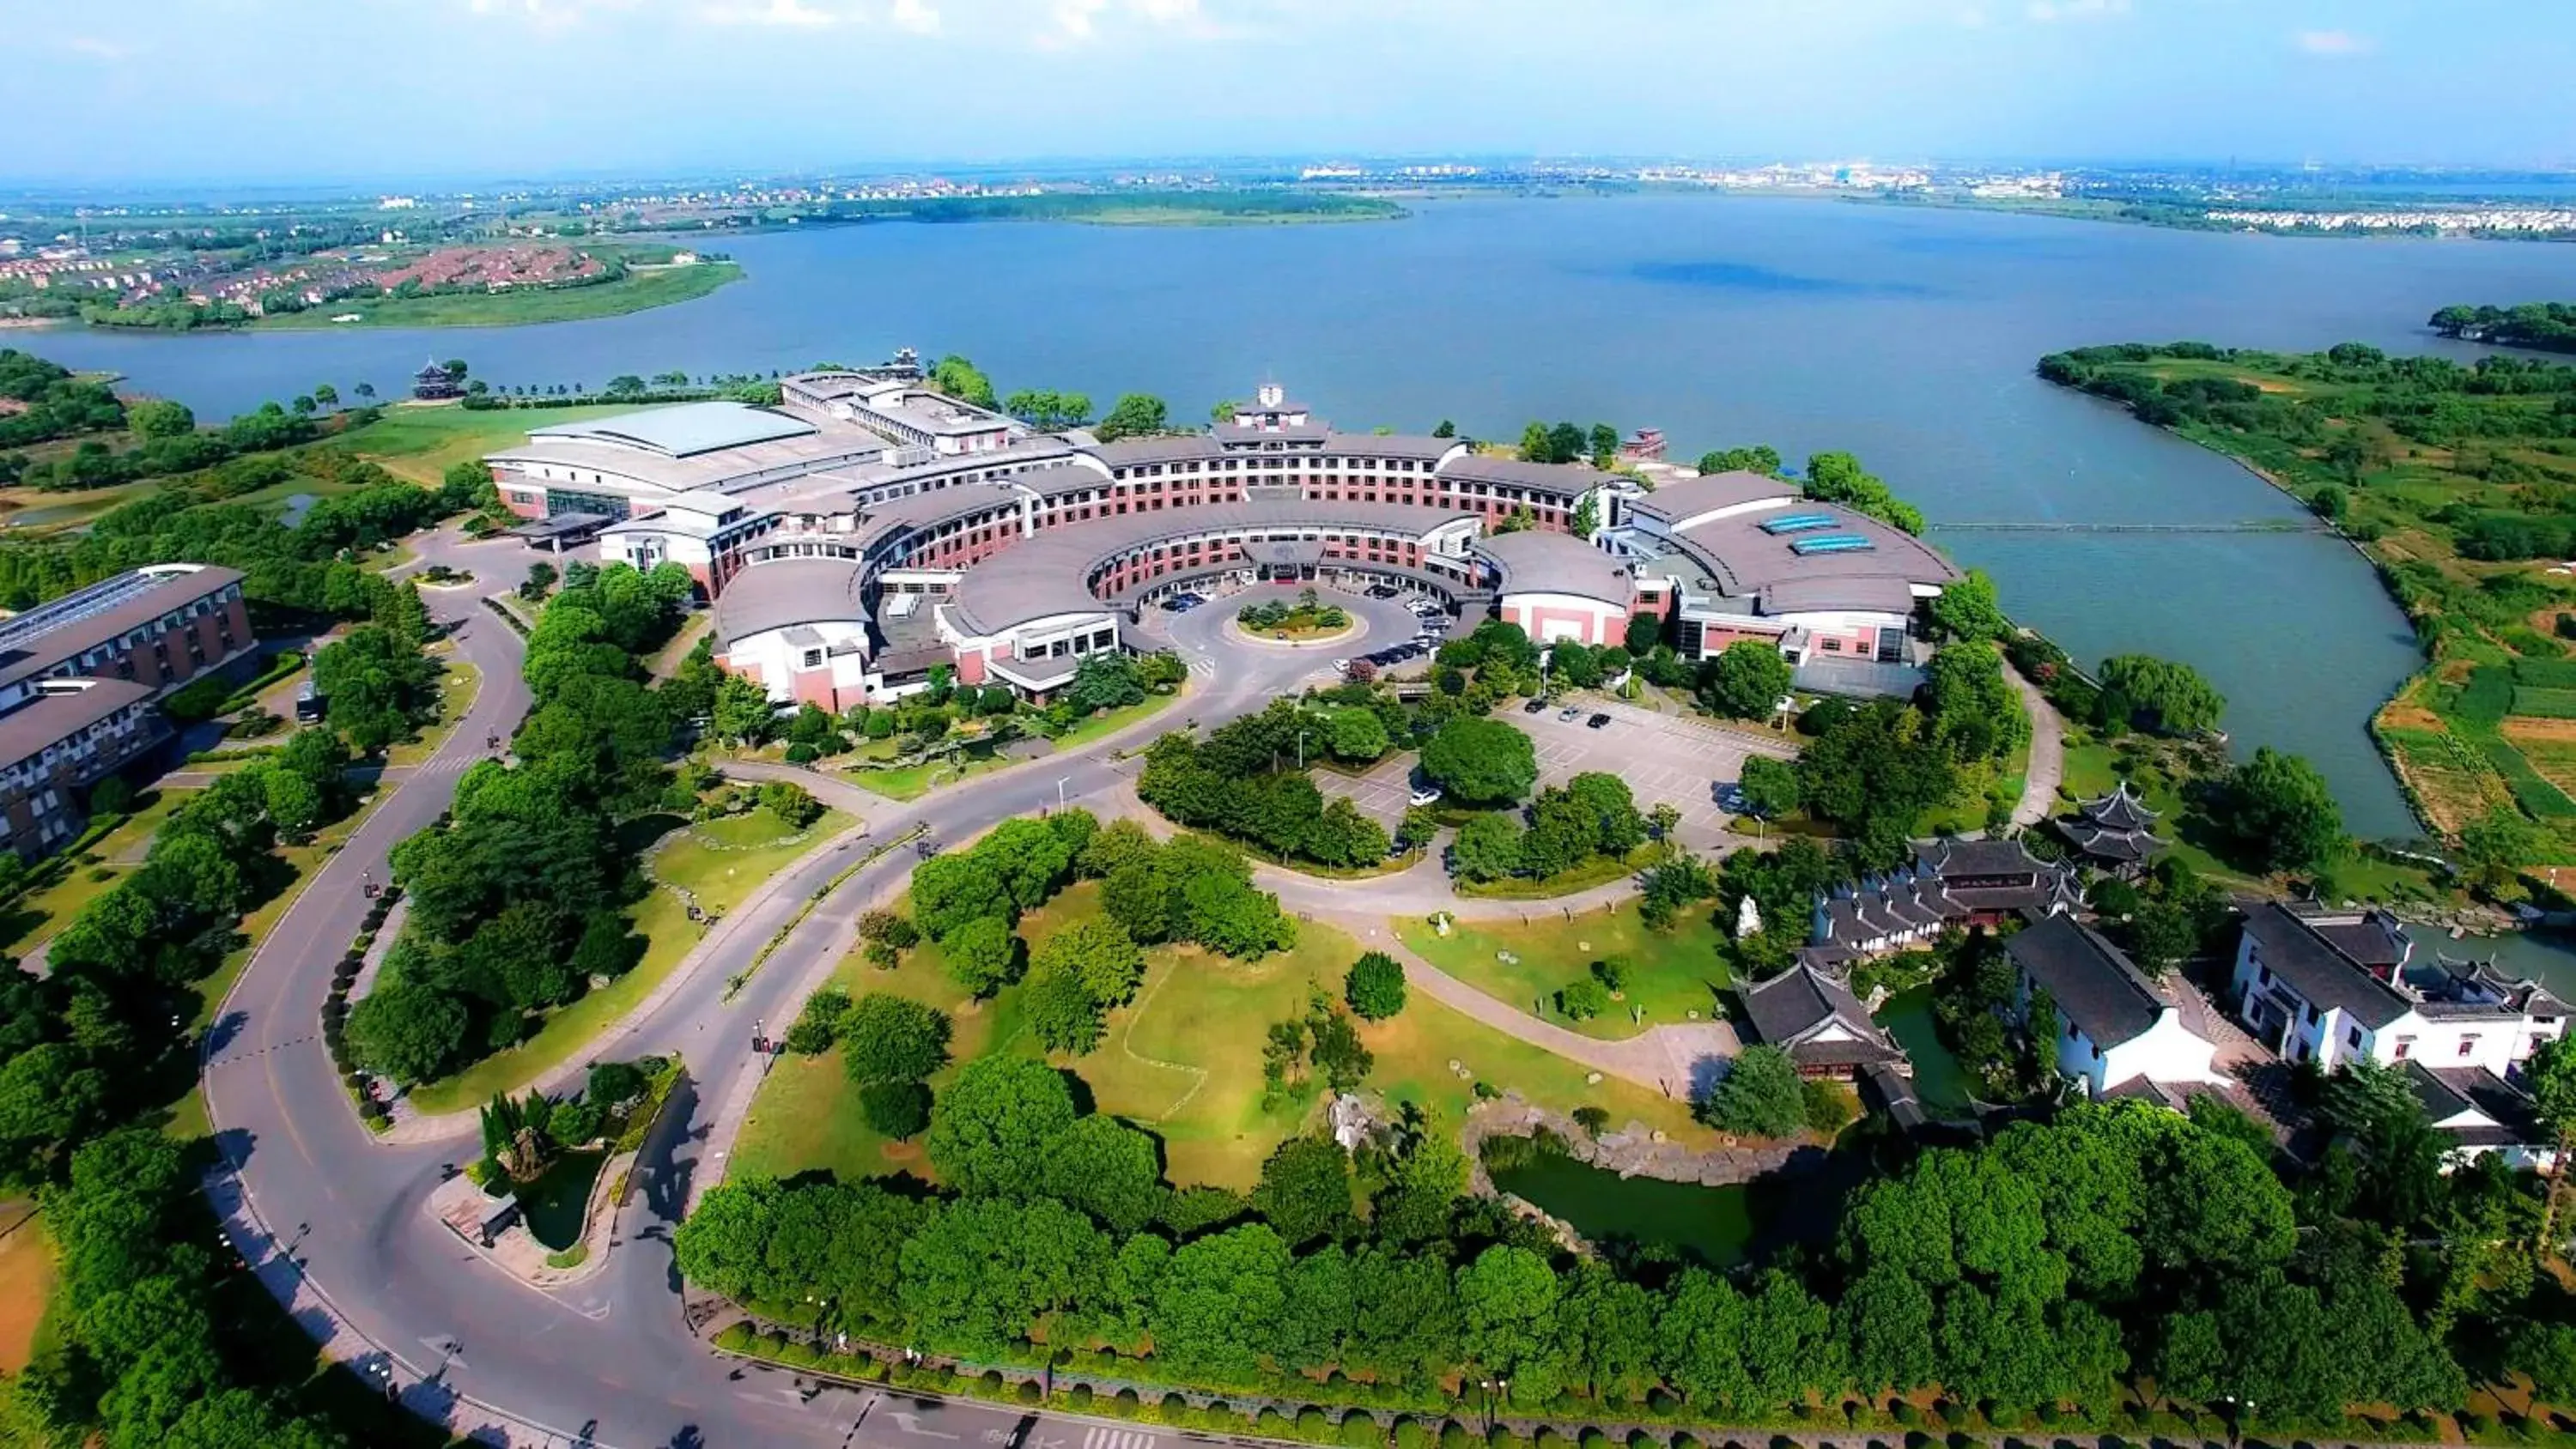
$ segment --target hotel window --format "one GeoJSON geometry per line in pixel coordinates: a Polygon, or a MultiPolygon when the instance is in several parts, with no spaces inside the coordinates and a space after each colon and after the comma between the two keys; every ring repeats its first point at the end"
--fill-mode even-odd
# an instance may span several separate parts
{"type": "Polygon", "coordinates": [[[2474,1053],[2479,1040],[2474,1034],[2462,1037],[2457,1055],[2463,1058],[2471,1057],[2474,1053]]]}
{"type": "Polygon", "coordinates": [[[2409,1036],[2401,1036],[2396,1041],[2392,1059],[2400,1061],[2407,1060],[2412,1054],[2416,1039],[2409,1036]]]}
{"type": "Polygon", "coordinates": [[[2362,1030],[2355,1024],[2348,1027],[2346,1037],[2348,1046],[2356,1050],[2362,1046],[2362,1030]]]}

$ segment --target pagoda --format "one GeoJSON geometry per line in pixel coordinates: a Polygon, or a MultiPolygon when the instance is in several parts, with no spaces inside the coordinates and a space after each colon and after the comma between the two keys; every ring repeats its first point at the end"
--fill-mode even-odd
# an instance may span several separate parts
{"type": "Polygon", "coordinates": [[[2056,820],[2056,827],[2087,865],[2118,877],[2133,877],[2142,871],[2169,843],[2152,833],[2151,826],[2157,817],[2123,779],[2108,794],[2080,803],[2076,814],[2056,820]]]}
{"type": "Polygon", "coordinates": [[[438,362],[433,359],[415,374],[412,387],[413,398],[420,400],[447,400],[462,397],[465,391],[459,379],[438,362]]]}

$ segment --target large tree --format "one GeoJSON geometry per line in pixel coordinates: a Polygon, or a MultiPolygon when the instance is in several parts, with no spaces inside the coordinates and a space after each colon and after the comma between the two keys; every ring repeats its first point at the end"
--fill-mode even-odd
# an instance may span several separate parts
{"type": "Polygon", "coordinates": [[[1159,397],[1141,393],[1128,393],[1120,397],[1094,431],[1096,436],[1104,442],[1130,437],[1149,436],[1170,431],[1170,423],[1167,404],[1159,397]]]}
{"type": "Polygon", "coordinates": [[[2315,870],[2332,860],[2346,844],[2339,805],[2321,774],[2303,758],[2264,747],[2225,777],[2211,811],[2221,830],[2232,839],[2239,859],[2268,870],[2315,870]]]}
{"type": "Polygon", "coordinates": [[[1793,681],[1793,668],[1774,646],[1758,640],[1737,640],[1701,668],[1698,692],[1701,701],[1717,713],[1739,719],[1764,719],[1777,711],[1779,700],[1789,692],[1793,681]]]}
{"type": "Polygon", "coordinates": [[[927,1144],[928,1156],[944,1182],[964,1193],[1024,1196],[1042,1191],[1047,1148],[1077,1119],[1073,1099],[1062,1075],[1044,1062],[1013,1056],[992,1056],[968,1062],[938,1101],[927,1144]]]}
{"type": "Polygon", "coordinates": [[[1527,797],[1538,775],[1534,748],[1528,736],[1507,722],[1459,714],[1444,722],[1421,750],[1420,763],[1423,774],[1459,804],[1474,806],[1507,805],[1527,797]]]}

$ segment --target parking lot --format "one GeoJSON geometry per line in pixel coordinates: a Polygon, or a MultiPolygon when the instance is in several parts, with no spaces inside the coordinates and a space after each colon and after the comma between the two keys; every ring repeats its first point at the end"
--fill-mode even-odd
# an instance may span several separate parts
{"type": "MultiPolygon", "coordinates": [[[[1740,780],[1742,761],[1753,752],[1789,755],[1684,719],[1659,715],[1630,705],[1588,697],[1572,703],[1581,711],[1572,721],[1558,718],[1565,704],[1533,715],[1514,708],[1500,715],[1532,737],[1543,785],[1560,785],[1576,774],[1594,770],[1618,775],[1628,783],[1641,811],[1667,801],[1682,813],[1676,835],[1687,846],[1705,852],[1731,842],[1725,814],[1715,806],[1715,787],[1740,780]],[[1595,712],[1611,715],[1611,723],[1596,731],[1585,723],[1595,712]]],[[[1407,806],[1414,755],[1407,753],[1387,759],[1358,780],[1324,769],[1313,774],[1320,789],[1348,796],[1361,811],[1393,830],[1407,806]]]]}

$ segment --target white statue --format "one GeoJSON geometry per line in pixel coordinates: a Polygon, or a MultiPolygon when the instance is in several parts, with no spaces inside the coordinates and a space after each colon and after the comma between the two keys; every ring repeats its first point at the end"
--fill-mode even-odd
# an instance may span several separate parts
{"type": "Polygon", "coordinates": [[[1754,898],[1748,893],[1741,899],[1734,933],[1737,940],[1745,939],[1760,932],[1763,928],[1760,912],[1754,898]]]}

